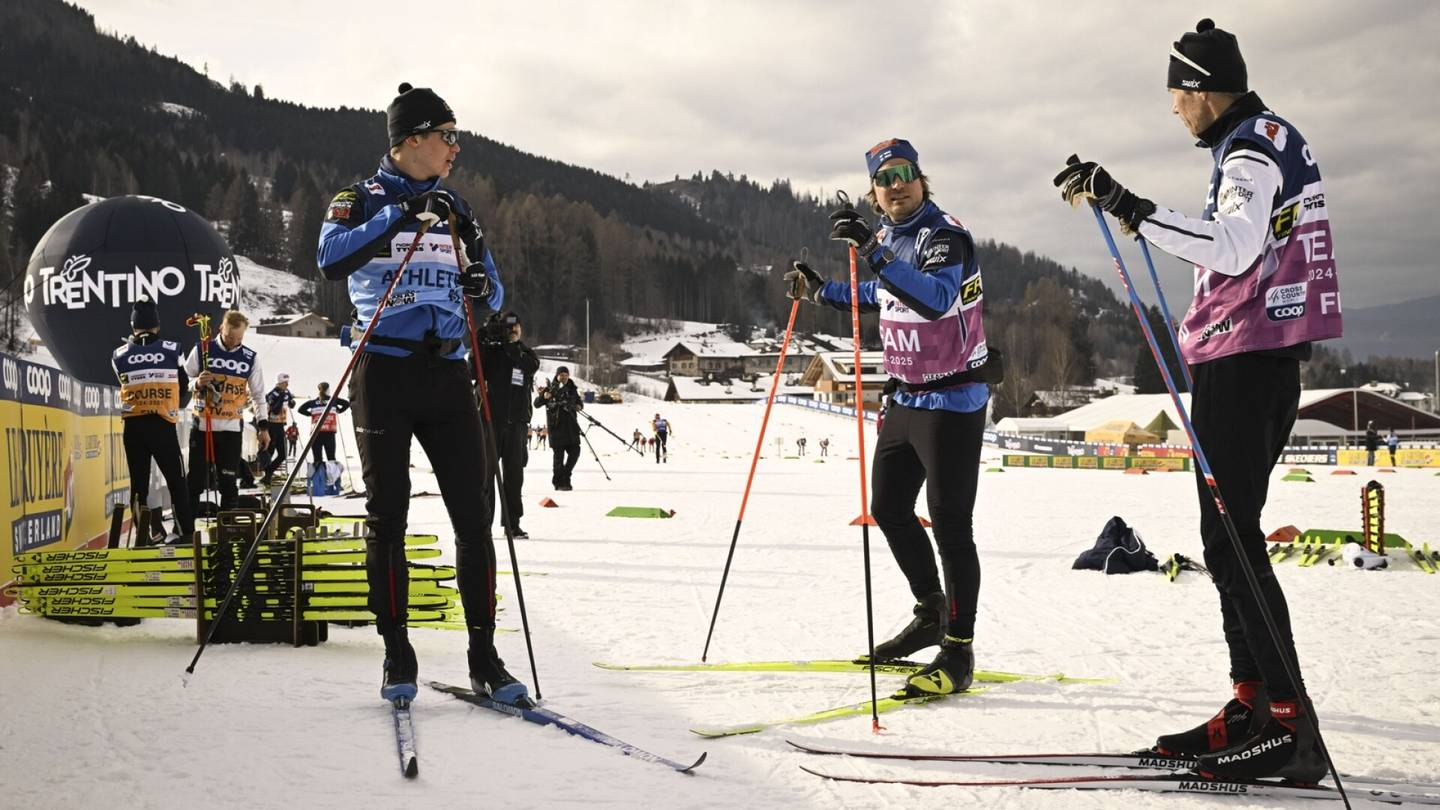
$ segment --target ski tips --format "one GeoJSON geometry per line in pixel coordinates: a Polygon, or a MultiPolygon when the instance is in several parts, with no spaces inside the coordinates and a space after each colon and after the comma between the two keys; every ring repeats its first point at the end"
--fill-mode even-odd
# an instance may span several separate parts
{"type": "Polygon", "coordinates": [[[693,776],[695,769],[705,762],[709,752],[702,752],[698,759],[690,765],[682,769],[678,769],[678,772],[693,776]]]}

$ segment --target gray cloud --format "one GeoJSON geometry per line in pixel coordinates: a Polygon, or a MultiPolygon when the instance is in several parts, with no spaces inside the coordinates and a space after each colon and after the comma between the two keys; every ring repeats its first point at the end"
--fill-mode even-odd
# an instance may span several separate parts
{"type": "MultiPolygon", "coordinates": [[[[208,61],[212,77],[264,84],[267,95],[322,106],[384,107],[400,80],[435,86],[451,102],[464,126],[531,152],[644,182],[718,168],[765,182],[782,176],[813,192],[864,188],[863,149],[897,134],[914,141],[945,205],[980,236],[1010,242],[1105,279],[1114,274],[1089,216],[1063,207],[1049,181],[1071,151],[1104,163],[1121,182],[1164,205],[1198,215],[1211,161],[1171,115],[1164,80],[1169,43],[1207,14],[1239,37],[1254,89],[1308,138],[1326,179],[1335,226],[1345,303],[1356,308],[1440,293],[1435,226],[1440,117],[1432,96],[1440,80],[1440,59],[1431,40],[1440,26],[1440,4],[1390,0],[1375,2],[1123,4],[1104,2],[910,2],[891,13],[861,2],[642,2],[413,5],[398,14],[392,0],[320,4],[249,0],[244,22],[233,19],[233,5],[152,0],[81,0],[102,27],[123,33],[197,66],[208,61]]],[[[1189,268],[1164,259],[1165,288],[1177,310],[1190,298],[1189,268]]]]}

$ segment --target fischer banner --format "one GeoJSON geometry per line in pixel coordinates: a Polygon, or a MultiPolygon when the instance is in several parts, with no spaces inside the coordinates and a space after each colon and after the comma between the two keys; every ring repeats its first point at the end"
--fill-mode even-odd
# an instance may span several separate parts
{"type": "Polygon", "coordinates": [[[5,540],[0,543],[0,608],[15,601],[3,591],[13,580],[14,555],[37,550],[69,549],[103,544],[107,535],[112,504],[128,502],[130,483],[123,446],[123,429],[116,387],[82,382],[54,368],[0,353],[0,426],[3,430],[5,472],[0,500],[0,526],[5,527],[5,540]]]}

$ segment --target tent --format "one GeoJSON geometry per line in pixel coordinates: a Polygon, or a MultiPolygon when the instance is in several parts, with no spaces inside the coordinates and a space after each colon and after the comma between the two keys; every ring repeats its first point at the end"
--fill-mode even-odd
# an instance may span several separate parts
{"type": "Polygon", "coordinates": [[[1155,434],[1158,437],[1168,437],[1171,431],[1178,430],[1179,426],[1174,423],[1165,410],[1161,410],[1144,428],[1145,431],[1155,434]]]}
{"type": "Polygon", "coordinates": [[[1086,431],[1084,441],[1089,442],[1132,445],[1159,442],[1159,438],[1156,434],[1140,428],[1133,422],[1125,420],[1114,420],[1103,424],[1096,428],[1086,431]]]}

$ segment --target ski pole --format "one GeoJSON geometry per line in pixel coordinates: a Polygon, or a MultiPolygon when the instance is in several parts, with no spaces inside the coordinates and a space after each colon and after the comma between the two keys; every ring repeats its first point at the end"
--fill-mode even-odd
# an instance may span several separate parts
{"type": "Polygon", "coordinates": [[[1166,324],[1166,330],[1186,384],[1188,391],[1193,393],[1194,387],[1190,372],[1181,350],[1179,340],[1173,320],[1168,309],[1166,298],[1161,287],[1151,255],[1146,240],[1137,234],[1136,240],[1139,244],[1157,295],[1157,300],[1166,324]]]}
{"type": "MultiPolygon", "coordinates": [[[[477,327],[470,298],[461,292],[471,344],[475,381],[481,404],[481,432],[486,454],[494,476],[502,518],[503,531],[506,538],[515,588],[535,691],[536,701],[542,698],[521,578],[514,541],[496,440],[493,434],[493,422],[480,352],[477,327]]],[[[459,237],[455,216],[451,213],[448,222],[458,275],[464,271],[465,249],[459,237]]],[[[495,572],[489,572],[493,582],[495,572]]],[[[492,599],[491,607],[493,616],[494,603],[492,599]]]]}
{"type": "Polygon", "coordinates": [[[775,372],[767,399],[760,429],[741,501],[740,507],[723,571],[701,660],[706,661],[721,602],[728,578],[737,544],[748,500],[766,432],[769,418],[781,376],[800,301],[797,297],[793,302],[783,339],[775,372]]]}
{"type": "MultiPolygon", "coordinates": [[[[272,501],[268,510],[255,532],[254,539],[235,575],[227,594],[216,610],[205,635],[186,670],[186,682],[211,641],[254,564],[262,539],[281,508],[283,493],[287,492],[300,468],[299,464],[292,466],[272,501]]],[[[427,211],[420,215],[420,225],[402,261],[398,267],[367,326],[354,348],[352,355],[338,381],[336,391],[343,390],[364,347],[390,299],[394,289],[425,233],[439,217],[427,211]]],[[[321,423],[334,409],[336,398],[332,396],[328,401],[320,419],[321,423]]],[[[301,456],[308,454],[319,432],[312,431],[301,456]]]]}
{"type": "MultiPolygon", "coordinates": [[[[216,480],[215,459],[210,392],[207,386],[205,391],[196,391],[204,396],[202,409],[205,417],[204,439],[203,443],[205,455],[206,472],[205,476],[206,490],[215,489],[218,499],[218,484],[216,480]]],[[[201,313],[196,313],[186,321],[186,326],[197,326],[199,334],[200,373],[209,372],[209,344],[212,338],[210,327],[211,316],[201,313]]]]}
{"type": "MultiPolygon", "coordinates": [[[[855,384],[855,398],[857,422],[860,495],[862,509],[861,519],[867,637],[867,646],[871,692],[872,720],[872,731],[877,734],[884,729],[879,723],[874,646],[873,601],[871,575],[868,496],[866,472],[864,403],[863,396],[863,379],[861,361],[861,335],[858,298],[857,249],[852,245],[849,250],[849,268],[855,384]]],[[[849,205],[848,196],[840,195],[845,205],[849,205]]]]}
{"type": "MultiPolygon", "coordinates": [[[[1244,550],[1238,531],[1226,506],[1214,475],[1194,430],[1194,426],[1180,397],[1157,341],[1143,312],[1142,304],[1131,283],[1131,279],[1099,206],[1092,201],[1091,208],[1140,324],[1148,346],[1159,368],[1189,441],[1205,482],[1255,600],[1291,686],[1297,696],[1303,699],[1305,695],[1293,661],[1285,653],[1281,635],[1269,605],[1261,590],[1258,578],[1244,550]]],[[[1307,704],[1304,713],[1344,803],[1349,808],[1348,797],[1313,713],[1307,704]]],[[[1071,155],[1070,163],[1078,162],[1078,157],[1071,155]]]]}

